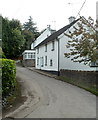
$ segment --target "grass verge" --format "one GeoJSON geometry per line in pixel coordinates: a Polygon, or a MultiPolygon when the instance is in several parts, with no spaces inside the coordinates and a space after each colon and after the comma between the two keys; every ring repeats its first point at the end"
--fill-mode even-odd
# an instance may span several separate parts
{"type": "Polygon", "coordinates": [[[77,82],[76,80],[65,77],[61,76],[60,76],[58,77],[57,78],[57,79],[71,84],[84,89],[92,93],[92,94],[96,94],[94,95],[98,96],[98,88],[97,90],[96,85],[90,86],[92,85],[87,85],[84,83],[77,82]]]}

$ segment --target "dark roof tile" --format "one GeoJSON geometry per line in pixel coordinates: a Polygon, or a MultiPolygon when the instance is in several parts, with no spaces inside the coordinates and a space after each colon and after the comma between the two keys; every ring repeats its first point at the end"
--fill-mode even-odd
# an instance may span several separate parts
{"type": "Polygon", "coordinates": [[[64,27],[57,31],[52,34],[47,38],[39,44],[36,46],[35,47],[35,48],[44,44],[46,44],[46,43],[54,40],[65,31],[78,21],[80,19],[78,19],[76,20],[70,24],[64,27]]]}

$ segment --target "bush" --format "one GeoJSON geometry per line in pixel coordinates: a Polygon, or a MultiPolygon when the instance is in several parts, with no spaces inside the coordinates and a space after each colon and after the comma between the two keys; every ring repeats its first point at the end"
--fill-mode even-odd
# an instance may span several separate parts
{"type": "Polygon", "coordinates": [[[3,99],[12,94],[13,94],[14,89],[15,91],[16,81],[16,68],[15,61],[7,59],[1,59],[0,62],[2,62],[2,95],[3,99]]]}
{"type": "Polygon", "coordinates": [[[0,58],[6,58],[6,56],[4,55],[4,51],[3,53],[1,46],[0,48],[0,58]]]}

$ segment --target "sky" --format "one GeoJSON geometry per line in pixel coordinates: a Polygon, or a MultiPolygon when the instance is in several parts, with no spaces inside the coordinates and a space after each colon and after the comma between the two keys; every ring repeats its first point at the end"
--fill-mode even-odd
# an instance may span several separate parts
{"type": "MultiPolygon", "coordinates": [[[[20,20],[20,21],[22,24],[28,21],[29,16],[32,16],[33,20],[36,24],[38,28],[39,31],[41,31],[47,27],[47,25],[51,25],[51,28],[57,30],[63,27],[68,24],[69,24],[68,18],[71,16],[75,16],[76,17],[81,7],[85,0],[0,0],[0,14],[4,17],[8,17],[9,19],[13,19],[12,18],[20,20]]],[[[95,21],[96,17],[96,3],[98,0],[86,0],[85,4],[80,13],[80,15],[85,17],[87,19],[90,15],[95,21]]]]}

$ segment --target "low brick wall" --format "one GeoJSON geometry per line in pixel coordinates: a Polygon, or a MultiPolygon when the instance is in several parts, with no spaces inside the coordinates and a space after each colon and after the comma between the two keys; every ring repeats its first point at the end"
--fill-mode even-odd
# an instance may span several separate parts
{"type": "Polygon", "coordinates": [[[95,88],[96,86],[98,76],[98,72],[96,71],[92,72],[94,71],[82,71],[68,70],[61,70],[60,72],[60,76],[66,78],[65,82],[67,79],[67,83],[68,82],[78,85],[82,87],[89,88],[95,88]]]}
{"type": "Polygon", "coordinates": [[[22,60],[22,65],[28,67],[35,67],[35,60],[29,59],[25,59],[27,60],[22,60]]]}

